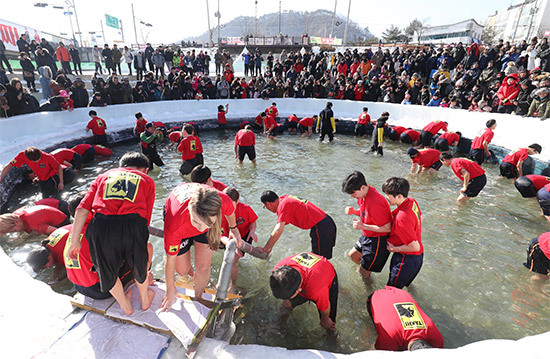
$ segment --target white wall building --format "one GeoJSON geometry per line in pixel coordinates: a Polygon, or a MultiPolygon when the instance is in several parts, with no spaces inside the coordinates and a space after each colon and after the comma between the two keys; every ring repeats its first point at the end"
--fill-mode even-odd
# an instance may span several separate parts
{"type": "Polygon", "coordinates": [[[448,44],[462,42],[469,45],[473,40],[480,40],[484,28],[473,19],[469,19],[458,23],[447,25],[435,26],[422,28],[419,32],[415,32],[412,43],[429,44],[448,44]]]}
{"type": "Polygon", "coordinates": [[[521,0],[505,9],[497,11],[495,14],[488,17],[486,23],[486,27],[492,28],[495,32],[495,41],[501,39],[515,43],[525,39],[526,41],[535,36],[541,37],[544,36],[550,36],[550,0],[521,0]]]}

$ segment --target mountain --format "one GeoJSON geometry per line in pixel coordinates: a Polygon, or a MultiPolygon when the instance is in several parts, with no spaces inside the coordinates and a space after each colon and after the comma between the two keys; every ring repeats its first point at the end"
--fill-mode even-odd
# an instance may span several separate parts
{"type": "MultiPolygon", "coordinates": [[[[281,14],[281,34],[291,36],[300,36],[307,33],[310,36],[329,37],[331,31],[333,12],[326,10],[317,10],[312,12],[308,12],[288,11],[281,14]]],[[[255,19],[251,16],[241,16],[221,25],[220,34],[221,37],[240,37],[248,35],[255,35],[255,19]]],[[[279,32],[279,13],[270,13],[262,16],[258,18],[257,29],[257,36],[276,36],[279,32]]],[[[348,32],[347,37],[349,42],[356,42],[374,38],[374,36],[369,32],[368,27],[363,28],[350,20],[348,27],[348,32]]],[[[343,38],[344,36],[346,18],[336,14],[334,33],[333,37],[343,38]]],[[[201,42],[208,41],[209,37],[208,31],[199,36],[187,38],[183,40],[201,42]]],[[[217,36],[217,23],[214,23],[212,30],[213,41],[216,42],[217,36]]]]}

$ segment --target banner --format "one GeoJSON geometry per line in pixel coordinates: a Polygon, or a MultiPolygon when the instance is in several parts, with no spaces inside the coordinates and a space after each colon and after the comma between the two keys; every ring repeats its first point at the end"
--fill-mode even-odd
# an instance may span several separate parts
{"type": "Polygon", "coordinates": [[[322,45],[320,44],[327,45],[342,45],[342,39],[338,38],[317,37],[316,37],[309,37],[309,43],[312,44],[317,44],[322,45]]]}
{"type": "Polygon", "coordinates": [[[105,14],[106,22],[106,26],[113,27],[111,28],[119,29],[119,21],[116,17],[105,14]]]}
{"type": "Polygon", "coordinates": [[[245,43],[242,37],[224,37],[222,41],[222,43],[234,45],[244,45],[245,43]]]}
{"type": "Polygon", "coordinates": [[[22,34],[27,34],[27,41],[30,43],[31,40],[36,40],[39,44],[43,36],[41,32],[33,28],[17,24],[7,21],[0,19],[0,38],[3,42],[6,47],[6,50],[10,51],[14,51],[18,52],[19,50],[17,45],[17,41],[22,34]]]}

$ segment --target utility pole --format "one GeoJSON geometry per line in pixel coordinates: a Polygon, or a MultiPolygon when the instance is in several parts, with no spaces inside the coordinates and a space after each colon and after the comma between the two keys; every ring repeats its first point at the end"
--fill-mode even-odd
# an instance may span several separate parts
{"type": "Polygon", "coordinates": [[[123,43],[125,42],[124,37],[124,33],[122,21],[123,20],[119,19],[121,34],[123,43]]]}
{"type": "Polygon", "coordinates": [[[217,16],[218,20],[217,31],[217,42],[219,48],[221,45],[220,27],[220,20],[221,16],[220,9],[220,0],[218,0],[218,5],[217,16]]]}
{"type": "Polygon", "coordinates": [[[281,26],[281,0],[279,0],[279,14],[278,29],[278,33],[280,34],[282,33],[281,26]]]}
{"type": "Polygon", "coordinates": [[[258,2],[259,1],[255,0],[255,32],[254,36],[257,37],[258,33],[258,13],[257,15],[258,2]]]}
{"type": "Polygon", "coordinates": [[[349,20],[351,5],[351,1],[353,0],[349,0],[348,11],[346,23],[344,34],[343,45],[341,46],[345,47],[346,43],[349,20]]]}
{"type": "Polygon", "coordinates": [[[132,11],[133,23],[135,35],[136,44],[139,50],[139,43],[137,34],[135,13],[134,12],[134,6],[132,2],[131,7],[132,11]]]}
{"type": "Polygon", "coordinates": [[[330,34],[330,38],[333,38],[334,32],[335,20],[337,5],[337,0],[335,0],[334,13],[333,11],[332,25],[330,34]]]}
{"type": "Polygon", "coordinates": [[[100,21],[101,29],[104,43],[108,42],[107,41],[105,37],[105,34],[103,25],[103,21],[101,19],[100,21]]]}
{"type": "Polygon", "coordinates": [[[79,37],[80,42],[79,47],[81,47],[83,46],[82,39],[82,34],[80,29],[78,17],[75,5],[75,1],[73,0],[72,1],[72,6],[73,8],[78,31],[79,37]]]}
{"type": "Polygon", "coordinates": [[[213,41],[212,40],[212,30],[210,24],[209,8],[209,4],[208,0],[206,0],[207,15],[207,19],[209,35],[209,43],[208,47],[210,47],[213,41]]]}

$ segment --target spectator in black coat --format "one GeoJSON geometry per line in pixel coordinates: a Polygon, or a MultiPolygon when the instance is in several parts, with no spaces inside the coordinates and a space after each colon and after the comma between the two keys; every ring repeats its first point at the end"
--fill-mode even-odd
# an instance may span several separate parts
{"type": "Polygon", "coordinates": [[[108,105],[107,99],[106,101],[103,96],[100,92],[95,92],[88,106],[91,107],[103,107],[108,105]]]}
{"type": "Polygon", "coordinates": [[[107,88],[107,92],[109,95],[111,102],[111,104],[122,104],[123,102],[123,87],[119,80],[117,76],[115,76],[109,81],[109,85],[107,88]]]}
{"type": "Polygon", "coordinates": [[[69,53],[73,62],[74,69],[76,74],[77,76],[79,71],[80,75],[82,75],[81,59],[80,58],[79,51],[75,48],[73,44],[69,44],[69,53]]]}
{"type": "Polygon", "coordinates": [[[70,97],[73,101],[75,109],[76,108],[88,107],[89,99],[88,93],[85,87],[85,85],[81,78],[77,77],[74,82],[72,87],[70,89],[71,93],[70,97]]]}
{"type": "Polygon", "coordinates": [[[31,92],[37,92],[35,82],[35,76],[34,74],[35,68],[33,64],[29,58],[29,54],[26,52],[21,52],[19,57],[21,66],[23,73],[23,77],[27,83],[27,86],[31,92]]]}

